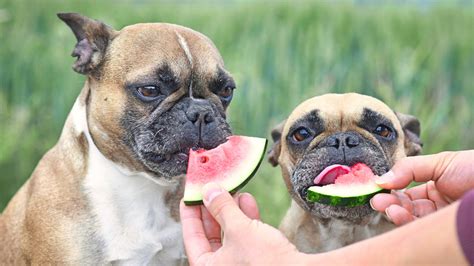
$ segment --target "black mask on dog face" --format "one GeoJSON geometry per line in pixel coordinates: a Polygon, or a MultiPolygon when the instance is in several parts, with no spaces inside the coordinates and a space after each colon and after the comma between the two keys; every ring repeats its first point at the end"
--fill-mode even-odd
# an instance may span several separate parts
{"type": "MultiPolygon", "coordinates": [[[[296,108],[282,127],[272,134],[278,137],[272,150],[270,160],[280,164],[288,189],[294,200],[304,209],[320,219],[336,218],[360,224],[374,213],[368,204],[356,207],[333,206],[310,202],[306,199],[308,188],[315,185],[315,179],[326,167],[334,165],[344,165],[349,167],[359,163],[365,164],[377,175],[381,175],[389,170],[396,160],[406,156],[405,138],[406,130],[395,113],[383,103],[371,97],[355,94],[328,94],[308,100],[296,108]]],[[[414,145],[420,143],[417,138],[417,142],[409,140],[414,145]]]]}

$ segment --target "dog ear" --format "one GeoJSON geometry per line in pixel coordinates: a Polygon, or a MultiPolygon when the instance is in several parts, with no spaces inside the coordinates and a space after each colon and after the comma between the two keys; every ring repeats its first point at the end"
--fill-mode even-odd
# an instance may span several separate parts
{"type": "Polygon", "coordinates": [[[273,141],[273,145],[272,146],[268,152],[268,160],[272,165],[273,166],[277,166],[278,164],[278,160],[280,155],[281,147],[281,141],[282,133],[286,120],[285,120],[281,122],[271,131],[271,136],[273,141]]]}
{"type": "Polygon", "coordinates": [[[102,61],[105,55],[106,49],[110,41],[117,33],[115,30],[100,21],[94,20],[77,13],[58,13],[57,16],[67,24],[74,34],[77,40],[77,43],[72,53],[72,57],[77,57],[76,61],[73,65],[73,69],[80,74],[90,74],[95,71],[102,61]]]}
{"type": "Polygon", "coordinates": [[[409,115],[397,112],[395,112],[399,120],[403,130],[405,137],[404,145],[405,149],[406,156],[411,156],[420,155],[423,145],[420,139],[420,122],[416,117],[409,115]]]}

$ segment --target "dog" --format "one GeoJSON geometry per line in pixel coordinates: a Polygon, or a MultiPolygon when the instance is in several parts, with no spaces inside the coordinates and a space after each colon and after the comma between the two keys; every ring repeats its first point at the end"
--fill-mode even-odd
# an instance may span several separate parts
{"type": "Polygon", "coordinates": [[[166,265],[179,264],[185,260],[178,209],[182,196],[189,149],[196,148],[211,149],[226,141],[231,131],[226,119],[226,110],[232,99],[235,82],[224,66],[223,59],[210,39],[198,32],[181,26],[163,23],[149,23],[130,25],[118,31],[103,23],[76,13],[62,13],[57,16],[70,27],[77,40],[72,56],[77,57],[72,69],[86,76],[86,81],[67,119],[58,143],[44,155],[29,179],[10,201],[0,218],[0,264],[41,264],[45,263],[76,264],[155,264],[166,265]]]}
{"type": "Polygon", "coordinates": [[[406,156],[418,155],[421,151],[422,145],[420,138],[420,123],[415,117],[395,112],[382,102],[372,97],[353,93],[346,94],[327,94],[309,99],[296,107],[288,118],[277,126],[271,133],[274,143],[268,158],[272,166],[280,165],[285,183],[292,199],[290,206],[280,225],[280,231],[301,251],[307,253],[318,253],[336,249],[387,231],[394,227],[386,217],[372,210],[369,204],[355,207],[333,206],[309,202],[306,198],[308,188],[314,185],[314,180],[326,167],[336,164],[351,166],[361,162],[367,164],[376,175],[382,175],[390,169],[396,161],[406,156]]]}

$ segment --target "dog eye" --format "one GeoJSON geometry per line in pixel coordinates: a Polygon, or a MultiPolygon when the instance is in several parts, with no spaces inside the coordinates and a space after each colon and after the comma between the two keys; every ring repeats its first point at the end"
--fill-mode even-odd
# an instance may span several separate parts
{"type": "Polygon", "coordinates": [[[391,138],[393,135],[393,130],[390,128],[384,125],[378,125],[373,132],[374,133],[385,138],[391,138]]]}
{"type": "Polygon", "coordinates": [[[160,94],[160,93],[159,89],[155,86],[140,86],[142,87],[137,87],[137,91],[144,99],[149,100],[153,99],[159,96],[160,94]]]}
{"type": "Polygon", "coordinates": [[[294,133],[292,135],[293,140],[297,142],[299,142],[303,141],[307,139],[312,136],[311,135],[310,133],[306,128],[302,127],[294,131],[294,133]]]}
{"type": "Polygon", "coordinates": [[[233,95],[233,90],[236,88],[230,87],[225,87],[225,88],[221,90],[218,94],[224,101],[229,101],[231,100],[233,95]]]}

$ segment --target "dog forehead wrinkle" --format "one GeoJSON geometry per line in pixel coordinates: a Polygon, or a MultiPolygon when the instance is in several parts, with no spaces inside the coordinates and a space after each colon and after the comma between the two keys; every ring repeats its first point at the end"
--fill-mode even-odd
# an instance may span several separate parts
{"type": "Polygon", "coordinates": [[[192,55],[189,48],[187,43],[183,36],[176,31],[175,32],[176,36],[177,34],[178,39],[178,43],[185,53],[187,59],[190,66],[191,72],[190,78],[189,93],[189,97],[192,98],[193,98],[192,92],[193,82],[193,68],[194,68],[193,64],[193,60],[192,55]]]}
{"type": "Polygon", "coordinates": [[[362,125],[367,125],[376,126],[381,123],[385,124],[393,128],[393,125],[389,118],[388,118],[382,114],[371,109],[364,107],[360,121],[361,126],[362,125]]]}
{"type": "Polygon", "coordinates": [[[291,132],[296,129],[303,124],[308,124],[308,126],[313,126],[321,130],[324,126],[324,122],[322,118],[320,117],[319,112],[321,112],[317,109],[314,109],[305,115],[301,118],[295,121],[291,127],[290,128],[289,132],[291,132]]]}
{"type": "Polygon", "coordinates": [[[179,82],[179,78],[177,78],[177,75],[176,75],[168,62],[164,62],[157,67],[155,72],[156,74],[154,75],[158,76],[159,80],[165,83],[173,83],[171,82],[177,83],[179,82]]]}

